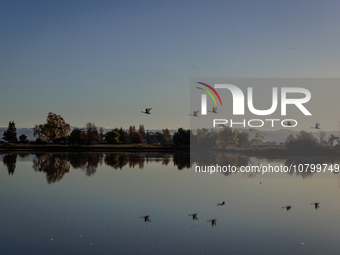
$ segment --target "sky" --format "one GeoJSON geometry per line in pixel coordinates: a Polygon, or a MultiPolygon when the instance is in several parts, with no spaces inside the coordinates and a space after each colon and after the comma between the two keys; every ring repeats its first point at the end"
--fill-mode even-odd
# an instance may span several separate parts
{"type": "Polygon", "coordinates": [[[15,121],[17,128],[32,127],[36,124],[44,124],[49,111],[60,115],[72,126],[85,127],[87,122],[95,123],[96,127],[115,128],[144,125],[146,129],[173,129],[190,127],[190,78],[339,78],[340,40],[340,1],[314,1],[310,0],[294,1],[202,1],[198,0],[188,1],[118,1],[98,0],[94,1],[4,0],[0,4],[0,126],[7,126],[9,121],[15,121]],[[146,108],[152,108],[150,115],[140,113],[146,108]]]}

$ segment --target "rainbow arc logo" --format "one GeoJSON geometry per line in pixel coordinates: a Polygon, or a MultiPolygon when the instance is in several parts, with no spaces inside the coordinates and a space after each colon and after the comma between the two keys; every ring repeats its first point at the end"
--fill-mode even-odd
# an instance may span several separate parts
{"type": "MultiPolygon", "coordinates": [[[[201,97],[201,109],[202,115],[206,115],[207,113],[207,96],[206,94],[202,94],[201,97]]],[[[220,97],[216,90],[211,86],[205,83],[199,82],[197,82],[197,83],[205,86],[211,90],[217,97],[218,98],[221,105],[222,107],[222,102],[220,97]]],[[[213,100],[215,104],[216,107],[217,105],[216,101],[213,95],[209,90],[199,87],[196,88],[199,89],[200,89],[206,92],[213,100]]]]}

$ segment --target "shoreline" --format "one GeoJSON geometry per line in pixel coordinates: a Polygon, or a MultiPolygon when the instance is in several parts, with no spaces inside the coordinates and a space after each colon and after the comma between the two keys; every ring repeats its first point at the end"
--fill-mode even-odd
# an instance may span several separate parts
{"type": "Polygon", "coordinates": [[[190,151],[190,146],[161,145],[134,144],[114,145],[79,145],[42,145],[10,144],[0,144],[0,152],[27,151],[61,152],[126,152],[163,152],[190,151]]]}
{"type": "Polygon", "coordinates": [[[161,145],[139,144],[122,144],[88,145],[41,145],[19,144],[7,144],[0,144],[0,153],[13,152],[18,152],[22,151],[27,152],[37,151],[46,152],[187,152],[198,154],[203,153],[222,153],[235,154],[249,156],[266,156],[275,157],[298,156],[340,156],[340,148],[332,147],[320,147],[309,150],[301,151],[298,153],[289,151],[284,147],[268,147],[246,148],[228,148],[224,149],[218,148],[204,149],[196,148],[191,150],[189,145],[180,146],[172,145],[161,145]]]}

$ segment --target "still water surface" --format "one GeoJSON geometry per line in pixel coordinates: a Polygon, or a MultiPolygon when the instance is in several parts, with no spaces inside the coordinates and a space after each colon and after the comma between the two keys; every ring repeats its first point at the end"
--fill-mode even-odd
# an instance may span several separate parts
{"type": "MultiPolygon", "coordinates": [[[[192,171],[189,154],[135,153],[70,153],[28,154],[9,153],[0,155],[3,162],[0,166],[0,244],[1,254],[212,254],[340,254],[340,193],[338,175],[334,174],[319,179],[315,174],[285,174],[280,178],[246,174],[238,175],[214,174],[215,178],[207,176],[198,179],[192,171]],[[150,215],[151,223],[139,217],[150,215]],[[188,215],[197,213],[198,221],[188,215]],[[216,219],[216,226],[207,221],[216,219]],[[312,203],[320,202],[318,209],[312,203]],[[224,201],[224,206],[216,206],[224,201]]],[[[267,163],[278,164],[298,159],[267,159],[220,155],[218,157],[245,164],[254,164],[267,163]]]]}

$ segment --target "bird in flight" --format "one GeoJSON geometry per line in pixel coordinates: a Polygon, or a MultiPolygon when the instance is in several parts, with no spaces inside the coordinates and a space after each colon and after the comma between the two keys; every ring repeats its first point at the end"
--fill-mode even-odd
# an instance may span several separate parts
{"type": "Polygon", "coordinates": [[[191,214],[187,216],[192,216],[193,220],[198,220],[197,215],[195,212],[194,214],[191,214]]]}
{"type": "Polygon", "coordinates": [[[223,206],[225,203],[225,201],[221,202],[223,203],[218,203],[217,206],[223,206]]]}
{"type": "Polygon", "coordinates": [[[284,206],[286,207],[282,207],[282,209],[286,209],[288,211],[293,207],[291,206],[284,206]]]}
{"type": "Polygon", "coordinates": [[[321,124],[317,123],[316,122],[315,127],[310,127],[316,129],[320,129],[319,125],[320,127],[320,125],[321,124]]]}
{"type": "Polygon", "coordinates": [[[218,220],[215,219],[213,219],[206,222],[211,222],[212,223],[212,227],[216,226],[216,221],[218,220]]]}
{"type": "Polygon", "coordinates": [[[152,108],[147,108],[146,107],[145,112],[141,111],[143,113],[147,114],[151,114],[150,111],[152,108]]]}
{"type": "Polygon", "coordinates": [[[195,110],[193,115],[191,114],[188,115],[192,116],[198,117],[198,114],[199,110],[196,111],[195,110]]]}
{"type": "Polygon", "coordinates": [[[319,204],[320,204],[318,201],[317,203],[311,203],[311,206],[313,204],[315,206],[315,210],[316,209],[320,208],[319,204]]]}
{"type": "Polygon", "coordinates": [[[145,223],[146,222],[150,222],[152,221],[148,218],[151,216],[146,215],[148,216],[143,216],[139,218],[144,218],[145,223]]]}

